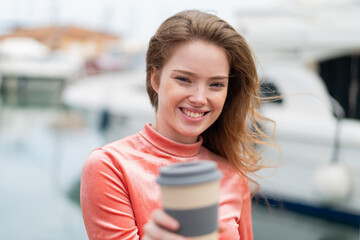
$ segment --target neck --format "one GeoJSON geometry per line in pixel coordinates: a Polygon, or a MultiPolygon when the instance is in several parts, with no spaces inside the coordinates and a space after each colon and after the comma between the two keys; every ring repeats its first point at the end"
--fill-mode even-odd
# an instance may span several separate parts
{"type": "Polygon", "coordinates": [[[196,143],[199,139],[199,136],[185,136],[178,134],[173,134],[169,133],[172,131],[169,131],[158,126],[160,125],[155,122],[155,123],[150,126],[157,132],[163,136],[169,139],[178,143],[185,144],[192,144],[196,143]]]}

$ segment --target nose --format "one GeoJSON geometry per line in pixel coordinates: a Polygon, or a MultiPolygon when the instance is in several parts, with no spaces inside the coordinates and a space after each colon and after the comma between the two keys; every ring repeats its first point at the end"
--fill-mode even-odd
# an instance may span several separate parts
{"type": "Polygon", "coordinates": [[[198,87],[194,88],[189,97],[189,99],[188,97],[190,103],[197,107],[200,107],[206,104],[207,103],[206,88],[201,86],[196,86],[198,87]]]}

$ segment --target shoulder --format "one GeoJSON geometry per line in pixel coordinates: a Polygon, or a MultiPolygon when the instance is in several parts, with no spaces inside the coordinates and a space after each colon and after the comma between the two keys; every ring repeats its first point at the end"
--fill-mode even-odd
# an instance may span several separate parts
{"type": "Polygon", "coordinates": [[[113,159],[121,160],[122,159],[130,159],[135,157],[140,154],[144,151],[144,147],[146,144],[140,133],[136,133],[136,134],[131,135],[115,141],[106,144],[102,147],[94,151],[99,151],[104,155],[113,159]]]}
{"type": "Polygon", "coordinates": [[[223,181],[226,181],[227,183],[231,183],[232,185],[241,186],[243,187],[244,183],[246,186],[248,183],[247,177],[245,172],[240,172],[237,170],[235,168],[227,159],[221,156],[214,153],[205,147],[201,147],[201,153],[202,157],[205,161],[205,159],[211,160],[216,162],[219,170],[222,172],[223,176],[223,181]]]}
{"type": "Polygon", "coordinates": [[[137,134],[130,135],[118,140],[105,144],[101,149],[105,151],[108,150],[125,150],[131,148],[135,146],[141,142],[141,134],[139,133],[135,133],[137,134]]]}
{"type": "Polygon", "coordinates": [[[112,166],[117,167],[118,161],[121,159],[126,159],[126,156],[131,152],[132,154],[138,145],[139,147],[140,134],[136,133],[138,134],[131,135],[113,142],[108,143],[101,147],[95,149],[90,152],[87,157],[84,164],[83,168],[87,168],[104,166],[110,167],[112,166]]]}
{"type": "Polygon", "coordinates": [[[110,153],[102,148],[97,148],[90,152],[85,161],[82,168],[82,179],[86,176],[90,176],[94,177],[94,173],[96,175],[106,172],[118,172],[118,168],[116,162],[110,153]]]}

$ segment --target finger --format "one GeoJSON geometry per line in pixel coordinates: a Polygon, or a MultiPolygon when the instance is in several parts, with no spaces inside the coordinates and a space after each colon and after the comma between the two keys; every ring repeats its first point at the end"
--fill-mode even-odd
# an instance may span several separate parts
{"type": "Polygon", "coordinates": [[[179,228],[179,224],[177,220],[172,217],[164,212],[164,211],[159,209],[154,211],[152,216],[155,223],[160,226],[164,228],[171,229],[169,230],[175,231],[179,228]]]}
{"type": "Polygon", "coordinates": [[[179,235],[162,228],[154,223],[155,222],[149,222],[149,223],[145,225],[145,237],[144,235],[143,239],[153,240],[151,239],[158,240],[163,240],[161,239],[168,240],[188,240],[188,239],[179,235]]]}
{"type": "Polygon", "coordinates": [[[222,223],[219,223],[218,232],[221,233],[225,232],[227,227],[226,224],[222,223]]]}

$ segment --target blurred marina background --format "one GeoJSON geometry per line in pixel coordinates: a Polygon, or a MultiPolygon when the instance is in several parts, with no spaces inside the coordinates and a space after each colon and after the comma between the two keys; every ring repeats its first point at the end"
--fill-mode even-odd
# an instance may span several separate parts
{"type": "Polygon", "coordinates": [[[277,122],[277,136],[283,152],[281,157],[277,151],[269,150],[265,152],[265,159],[279,165],[276,169],[260,171],[258,180],[262,189],[253,206],[254,236],[256,240],[287,239],[328,240],[359,240],[360,210],[360,0],[297,0],[215,1],[111,0],[96,1],[42,0],[0,0],[0,239],[88,239],[82,220],[79,198],[80,174],[83,162],[92,149],[140,130],[146,122],[152,122],[154,114],[145,91],[145,54],[147,42],[164,19],[181,10],[194,8],[211,12],[228,21],[246,38],[254,50],[258,62],[263,94],[285,96],[281,101],[263,104],[260,111],[277,122]],[[263,195],[268,198],[270,207],[263,203],[263,195]]]}

